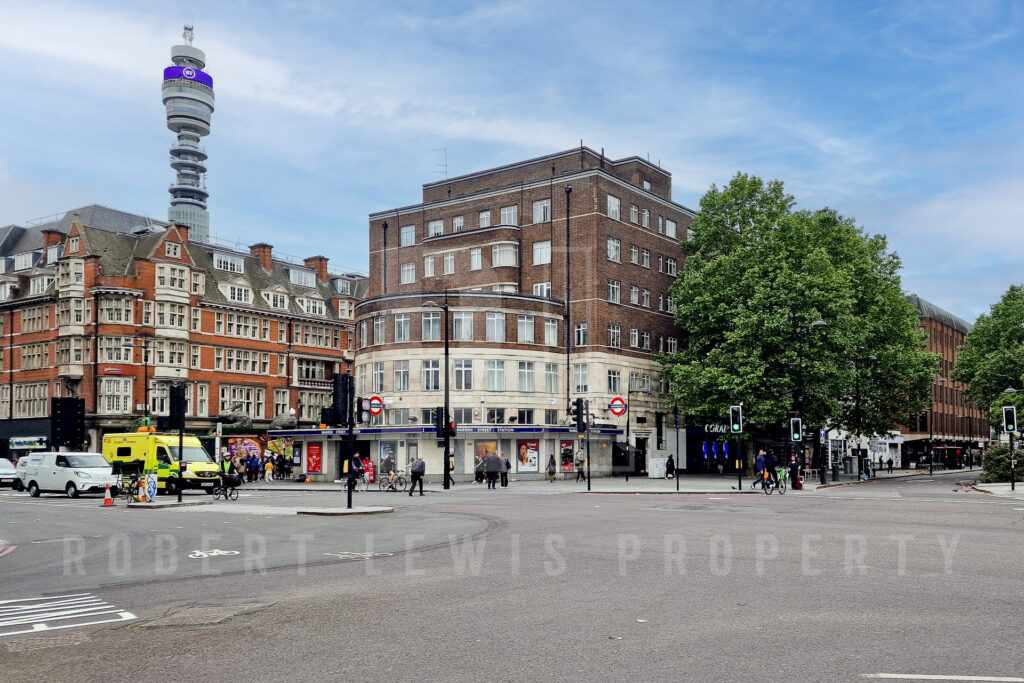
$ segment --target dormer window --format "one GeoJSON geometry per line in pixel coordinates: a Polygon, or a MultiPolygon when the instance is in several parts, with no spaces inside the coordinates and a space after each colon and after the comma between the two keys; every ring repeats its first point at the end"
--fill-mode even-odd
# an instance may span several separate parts
{"type": "Polygon", "coordinates": [[[222,253],[216,252],[213,254],[214,266],[216,269],[234,273],[244,273],[244,260],[240,257],[230,255],[222,253]]]}
{"type": "Polygon", "coordinates": [[[324,300],[314,299],[300,297],[296,300],[298,304],[307,315],[315,315],[324,316],[326,308],[324,300]]]}
{"type": "Polygon", "coordinates": [[[34,258],[34,252],[25,252],[14,256],[14,270],[16,271],[28,269],[33,266],[34,258]]]}
{"type": "Polygon", "coordinates": [[[229,285],[228,290],[228,298],[230,301],[249,304],[252,300],[252,290],[247,287],[233,285],[229,285]]]}
{"type": "Polygon", "coordinates": [[[54,277],[40,276],[31,279],[30,290],[30,294],[43,294],[49,286],[53,283],[54,277]]]}
{"type": "Polygon", "coordinates": [[[169,242],[165,242],[165,255],[172,258],[181,258],[181,246],[179,243],[169,242]]]}
{"type": "Polygon", "coordinates": [[[311,288],[315,286],[315,274],[313,271],[301,270],[293,268],[288,270],[291,283],[299,286],[311,288]]]}
{"type": "Polygon", "coordinates": [[[284,310],[288,308],[288,298],[286,294],[274,292],[263,292],[262,295],[267,304],[274,309],[284,310]]]}
{"type": "Polygon", "coordinates": [[[58,244],[47,248],[47,263],[52,264],[56,263],[59,257],[59,252],[60,248],[58,244]]]}
{"type": "Polygon", "coordinates": [[[80,238],[77,236],[71,236],[67,242],[66,253],[72,254],[78,252],[80,244],[80,238]]]}
{"type": "Polygon", "coordinates": [[[334,280],[336,292],[347,295],[351,294],[351,283],[349,280],[339,279],[334,280]]]}

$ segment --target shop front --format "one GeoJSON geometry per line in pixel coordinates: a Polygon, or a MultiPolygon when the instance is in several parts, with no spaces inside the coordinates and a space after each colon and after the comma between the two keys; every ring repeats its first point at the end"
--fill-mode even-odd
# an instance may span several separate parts
{"type": "MultiPolygon", "coordinates": [[[[727,424],[711,423],[691,424],[686,426],[686,456],[685,471],[689,474],[717,474],[736,473],[738,466],[742,467],[742,457],[738,449],[739,445],[737,435],[730,433],[727,424]]],[[[738,435],[748,440],[749,435],[738,435]]]]}

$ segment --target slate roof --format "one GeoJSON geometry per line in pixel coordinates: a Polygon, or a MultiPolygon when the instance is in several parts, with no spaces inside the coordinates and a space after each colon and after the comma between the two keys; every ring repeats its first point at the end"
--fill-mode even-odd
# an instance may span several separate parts
{"type": "Polygon", "coordinates": [[[909,294],[908,299],[915,307],[919,312],[921,317],[930,318],[965,334],[969,333],[974,326],[934,304],[925,300],[914,294],[909,294]]]}

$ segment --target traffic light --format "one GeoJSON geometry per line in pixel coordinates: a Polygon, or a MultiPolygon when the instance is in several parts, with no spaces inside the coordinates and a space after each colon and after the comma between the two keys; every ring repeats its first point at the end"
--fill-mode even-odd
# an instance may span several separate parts
{"type": "Polygon", "coordinates": [[[447,435],[452,438],[456,437],[457,431],[457,423],[453,420],[449,420],[447,424],[448,432],[447,430],[447,435]]]}
{"type": "Polygon", "coordinates": [[[361,397],[356,397],[355,402],[355,422],[360,424],[369,422],[369,415],[368,411],[369,407],[369,400],[361,397]]]}
{"type": "Polygon", "coordinates": [[[574,402],[574,415],[577,432],[581,434],[585,432],[587,428],[584,407],[584,399],[578,397],[574,402]]]}
{"type": "Polygon", "coordinates": [[[795,442],[802,441],[802,422],[801,418],[791,418],[790,425],[791,425],[790,430],[791,440],[795,442]]]}
{"type": "Polygon", "coordinates": [[[184,384],[171,385],[169,392],[169,405],[168,430],[184,431],[185,425],[186,403],[186,388],[184,384]]]}
{"type": "Polygon", "coordinates": [[[739,433],[743,431],[743,427],[742,406],[738,405],[730,406],[730,428],[732,433],[739,433]]]}
{"type": "Polygon", "coordinates": [[[51,398],[51,446],[55,450],[62,446],[75,450],[81,449],[86,442],[85,421],[85,400],[80,398],[51,398]]]}
{"type": "Polygon", "coordinates": [[[1004,430],[1008,432],[1015,432],[1017,428],[1016,425],[1016,410],[1015,406],[1003,406],[1002,410],[1003,412],[1003,422],[1004,430]]]}
{"type": "Polygon", "coordinates": [[[346,425],[350,423],[350,416],[351,404],[348,400],[351,392],[352,376],[342,373],[335,373],[332,377],[332,401],[331,406],[332,414],[325,417],[332,417],[332,422],[323,421],[323,415],[321,419],[325,424],[346,425]]]}
{"type": "Polygon", "coordinates": [[[437,436],[440,439],[444,439],[446,423],[443,407],[436,407],[434,410],[434,424],[437,436]]]}

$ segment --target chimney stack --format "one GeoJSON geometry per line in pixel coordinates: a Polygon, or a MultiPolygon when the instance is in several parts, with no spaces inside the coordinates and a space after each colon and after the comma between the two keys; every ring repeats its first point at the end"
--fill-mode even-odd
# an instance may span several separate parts
{"type": "Polygon", "coordinates": [[[272,246],[266,243],[257,243],[249,247],[250,253],[258,257],[261,265],[266,272],[271,272],[272,268],[272,246]]]}
{"type": "Polygon", "coordinates": [[[189,226],[179,223],[171,223],[171,226],[176,227],[180,236],[182,244],[185,245],[189,242],[189,226]]]}
{"type": "Polygon", "coordinates": [[[64,236],[61,232],[51,229],[46,229],[42,231],[44,249],[60,244],[64,236]]]}
{"type": "Polygon", "coordinates": [[[304,265],[315,270],[318,278],[321,282],[326,284],[328,281],[328,258],[321,255],[306,258],[304,261],[304,265]]]}

